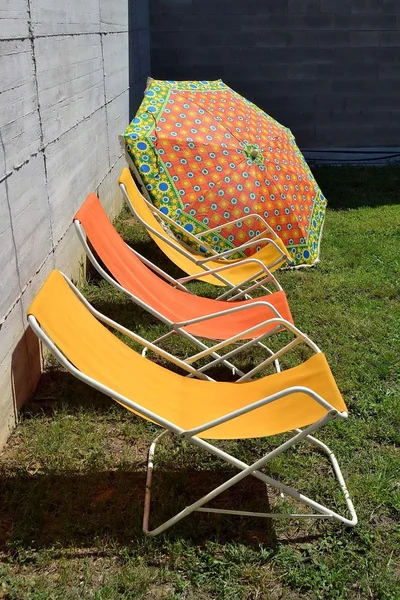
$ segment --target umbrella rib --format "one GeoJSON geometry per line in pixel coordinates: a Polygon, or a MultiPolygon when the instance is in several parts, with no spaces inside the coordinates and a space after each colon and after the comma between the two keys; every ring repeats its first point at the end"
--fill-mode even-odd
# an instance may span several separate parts
{"type": "MultiPolygon", "coordinates": [[[[216,121],[219,125],[220,123],[213,114],[212,112],[211,112],[206,108],[198,104],[199,103],[191,99],[191,102],[203,110],[204,110],[214,119],[212,120],[216,121]]],[[[231,131],[229,127],[224,124],[223,126],[236,140],[239,144],[243,144],[243,142],[231,131]]],[[[176,93],[181,94],[181,91],[176,93]]]]}

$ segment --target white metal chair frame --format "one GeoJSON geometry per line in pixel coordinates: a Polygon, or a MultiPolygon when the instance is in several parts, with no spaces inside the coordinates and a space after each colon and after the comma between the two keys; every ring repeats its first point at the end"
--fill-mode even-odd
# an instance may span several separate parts
{"type": "MultiPolygon", "coordinates": [[[[182,245],[177,243],[171,235],[166,234],[164,235],[145,222],[136,212],[129,198],[125,185],[120,183],[120,187],[128,205],[133,215],[147,230],[204,270],[203,276],[209,275],[213,275],[225,285],[229,287],[230,291],[224,293],[218,298],[223,299],[232,292],[232,288],[239,289],[239,286],[235,286],[219,273],[222,269],[215,269],[213,270],[208,267],[207,262],[217,259],[224,259],[233,253],[259,244],[263,242],[273,245],[281,256],[272,263],[268,265],[264,265],[260,260],[251,258],[242,260],[237,263],[239,265],[250,262],[256,261],[262,267],[266,266],[268,270],[278,265],[283,266],[289,259],[274,241],[268,238],[264,238],[247,242],[241,246],[218,254],[210,248],[211,256],[205,257],[201,255],[197,258],[190,252],[186,251],[182,245]]],[[[187,231],[168,217],[162,213],[142,195],[143,199],[152,212],[157,215],[160,219],[171,223],[178,228],[182,229],[185,235],[191,239],[198,245],[206,247],[204,243],[199,241],[194,235],[187,231]]],[[[259,282],[252,289],[256,287],[262,287],[263,281],[258,281],[263,274],[264,269],[262,268],[255,275],[240,283],[240,287],[251,282],[259,282]]],[[[199,274],[179,279],[180,282],[186,282],[202,275],[199,274]]],[[[235,267],[235,263],[227,263],[226,268],[230,268],[235,267]]],[[[275,237],[279,237],[277,236],[273,231],[275,237]]]]}
{"type": "MultiPolygon", "coordinates": [[[[269,364],[274,363],[276,370],[280,371],[279,360],[280,356],[302,342],[309,346],[313,351],[320,351],[313,341],[291,323],[284,319],[272,304],[264,300],[257,301],[251,304],[232,308],[180,322],[173,322],[164,315],[143,301],[121,285],[102,268],[87,242],[85,231],[81,222],[75,218],[74,223],[76,231],[88,258],[99,274],[114,287],[125,294],[136,304],[170,327],[170,331],[151,342],[153,347],[174,335],[179,334],[201,349],[200,351],[184,359],[185,363],[191,365],[208,356],[214,359],[210,362],[194,370],[200,375],[212,367],[222,364],[240,376],[239,382],[244,381],[252,377],[269,364]],[[228,314],[250,309],[257,306],[264,306],[272,311],[274,318],[266,319],[258,324],[210,347],[198,338],[184,329],[188,325],[198,323],[228,314]],[[258,346],[267,351],[269,357],[252,369],[246,374],[232,363],[230,359],[251,346],[258,346]],[[286,330],[296,336],[293,340],[275,353],[267,346],[263,342],[274,334],[286,330]],[[268,324],[275,324],[274,328],[267,332],[257,336],[256,331],[268,324]],[[235,348],[221,355],[219,351],[233,344],[237,344],[235,348]],[[254,337],[250,340],[239,342],[243,337],[254,332],[254,337]]],[[[191,292],[181,284],[127,245],[129,249],[142,261],[159,275],[173,285],[176,284],[182,291],[191,292]]],[[[276,287],[279,292],[282,288],[272,274],[268,272],[268,278],[276,287]]],[[[145,355],[150,344],[141,353],[145,355]]],[[[235,295],[236,299],[245,292],[235,295]]]]}
{"type": "MultiPolygon", "coordinates": [[[[295,386],[261,399],[246,406],[189,430],[185,430],[83,373],[72,364],[47,335],[33,315],[29,315],[28,320],[32,330],[68,371],[80,380],[116,400],[124,406],[149,419],[165,430],[154,439],[149,449],[143,522],[143,530],[147,535],[156,536],[195,511],[244,516],[280,518],[319,518],[335,520],[347,526],[356,526],[357,516],[338,463],[332,451],[324,444],[311,435],[326,423],[334,418],[347,419],[347,413],[338,411],[310,388],[295,386]],[[151,531],[149,525],[152,474],[155,448],[158,441],[168,432],[182,438],[224,460],[240,470],[240,472],[151,531]],[[198,435],[220,424],[231,420],[265,405],[276,401],[285,396],[300,392],[306,394],[327,410],[326,414],[316,422],[303,429],[296,429],[294,436],[261,458],[249,465],[201,438],[198,435]],[[271,460],[293,446],[302,439],[306,439],[327,453],[345,500],[351,518],[345,517],[260,471],[271,460]],[[274,488],[316,511],[315,513],[267,513],[209,508],[204,505],[249,475],[253,476],[274,488]]],[[[72,290],[96,318],[138,342],[145,345],[149,343],[95,310],[64,275],[72,290]]],[[[192,372],[192,367],[170,355],[168,358],[188,371],[192,372]]],[[[156,352],[164,356],[169,354],[157,348],[156,352]]]]}

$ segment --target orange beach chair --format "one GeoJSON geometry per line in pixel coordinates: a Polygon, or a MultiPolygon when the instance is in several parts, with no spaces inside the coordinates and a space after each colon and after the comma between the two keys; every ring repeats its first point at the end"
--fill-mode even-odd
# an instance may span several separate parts
{"type": "Polygon", "coordinates": [[[219,363],[235,370],[242,380],[252,376],[262,368],[278,359],[262,341],[273,334],[284,329],[291,330],[298,342],[309,339],[295,328],[285,293],[274,277],[266,272],[268,279],[275,287],[276,291],[258,299],[228,301],[199,297],[188,292],[186,288],[131,248],[123,240],[113,226],[95,194],[90,194],[74,218],[75,227],[88,257],[96,269],[107,281],[130,297],[134,302],[152,314],[169,327],[169,332],[152,343],[156,344],[175,334],[180,334],[200,348],[199,352],[185,359],[190,365],[208,356],[214,359],[198,369],[202,372],[219,363]],[[268,355],[265,361],[255,367],[246,375],[227,360],[255,343],[266,350],[268,355]],[[221,349],[237,342],[243,342],[242,346],[238,346],[224,355],[218,354],[221,349]],[[201,339],[218,340],[212,347],[207,346],[201,339]],[[101,260],[108,272],[101,265],[97,257],[101,260]],[[92,247],[98,256],[93,254],[92,247]]]}

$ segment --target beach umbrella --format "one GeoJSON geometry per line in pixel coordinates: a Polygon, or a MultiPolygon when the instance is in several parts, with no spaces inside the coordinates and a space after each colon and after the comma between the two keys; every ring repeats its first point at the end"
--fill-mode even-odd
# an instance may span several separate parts
{"type": "MultiPolygon", "coordinates": [[[[161,211],[193,234],[198,234],[228,222],[244,218],[236,223],[205,236],[206,241],[218,251],[228,250],[263,234],[262,221],[253,217],[245,219],[246,215],[258,214],[263,217],[282,239],[296,265],[312,264],[318,261],[320,239],[325,213],[326,201],[297,145],[291,131],[221,81],[165,81],[149,79],[142,104],[124,134],[128,152],[133,162],[134,169],[141,179],[149,198],[161,211]]],[[[190,244],[190,240],[175,230],[176,236],[190,244]]],[[[258,249],[254,245],[246,254],[251,254],[258,249]]]]}

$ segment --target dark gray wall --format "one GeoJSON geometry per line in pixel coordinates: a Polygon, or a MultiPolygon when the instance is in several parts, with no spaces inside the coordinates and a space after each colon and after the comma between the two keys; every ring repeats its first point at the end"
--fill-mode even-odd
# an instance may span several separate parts
{"type": "Polygon", "coordinates": [[[400,146],[400,0],[150,0],[151,15],[152,77],[166,79],[211,79],[220,78],[293,130],[302,147],[400,146]]]}
{"type": "Polygon", "coordinates": [[[149,20],[149,0],[128,0],[129,4],[129,54],[130,58],[129,67],[129,74],[130,96],[129,100],[130,118],[133,117],[143,97],[143,93],[146,83],[147,78],[150,74],[150,43],[149,20]]]}

